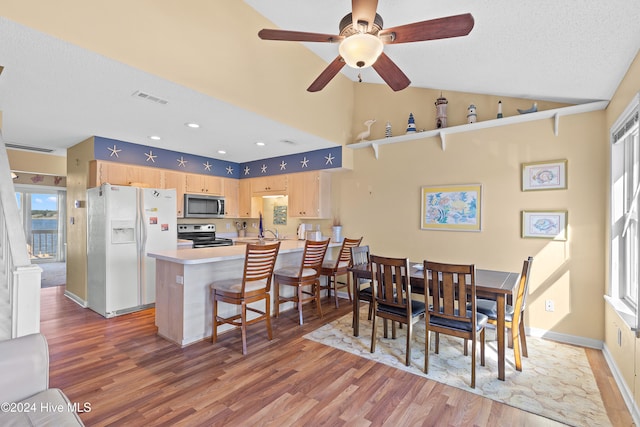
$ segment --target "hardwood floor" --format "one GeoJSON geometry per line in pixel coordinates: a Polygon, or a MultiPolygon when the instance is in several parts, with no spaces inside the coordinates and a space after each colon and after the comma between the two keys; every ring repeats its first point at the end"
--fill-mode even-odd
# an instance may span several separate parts
{"type": "MultiPolygon", "coordinates": [[[[50,386],[61,388],[74,403],[90,405],[90,411],[79,414],[87,426],[175,426],[254,426],[258,425],[403,426],[554,426],[559,424],[545,418],[451,387],[346,353],[302,338],[304,334],[349,312],[350,306],[345,302],[336,310],[331,300],[323,299],[324,319],[317,318],[314,307],[305,307],[305,325],[298,326],[297,311],[289,310],[273,321],[274,340],[268,341],[264,324],[250,325],[248,335],[248,356],[242,356],[239,330],[223,334],[215,345],[205,341],[181,348],[157,336],[152,309],[110,319],[106,319],[64,297],[64,286],[42,289],[41,330],[48,339],[50,351],[50,386]]],[[[588,350],[588,356],[593,368],[613,426],[634,425],[600,351],[588,350]]]]}

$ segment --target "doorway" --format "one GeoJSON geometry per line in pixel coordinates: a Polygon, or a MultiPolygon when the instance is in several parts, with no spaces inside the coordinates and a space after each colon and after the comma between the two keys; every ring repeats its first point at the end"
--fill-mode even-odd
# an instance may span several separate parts
{"type": "Polygon", "coordinates": [[[66,283],[66,191],[62,189],[39,186],[15,185],[16,199],[27,245],[28,252],[32,263],[40,265],[43,270],[42,275],[42,286],[54,286],[66,283]]]}

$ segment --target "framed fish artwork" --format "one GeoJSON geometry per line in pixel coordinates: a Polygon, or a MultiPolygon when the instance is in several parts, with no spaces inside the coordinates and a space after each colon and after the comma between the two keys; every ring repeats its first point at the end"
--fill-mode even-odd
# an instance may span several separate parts
{"type": "Polygon", "coordinates": [[[556,211],[522,211],[522,238],[539,238],[563,241],[567,240],[567,211],[560,210],[556,211]]]}
{"type": "Polygon", "coordinates": [[[550,190],[559,189],[567,189],[567,160],[556,160],[550,161],[527,163],[522,163],[522,191],[550,190]]]}

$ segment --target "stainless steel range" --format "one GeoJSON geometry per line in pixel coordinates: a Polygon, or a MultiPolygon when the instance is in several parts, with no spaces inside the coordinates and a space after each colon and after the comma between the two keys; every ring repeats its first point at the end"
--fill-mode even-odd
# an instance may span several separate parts
{"type": "Polygon", "coordinates": [[[233,245],[233,240],[226,238],[216,238],[216,229],[215,224],[178,224],[178,230],[177,235],[178,239],[193,240],[193,248],[199,248],[233,245]]]}

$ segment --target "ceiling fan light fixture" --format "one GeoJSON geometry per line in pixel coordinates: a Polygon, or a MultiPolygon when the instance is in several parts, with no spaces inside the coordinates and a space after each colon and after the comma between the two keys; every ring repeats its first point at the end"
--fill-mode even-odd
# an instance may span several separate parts
{"type": "Polygon", "coordinates": [[[365,68],[373,65],[383,51],[383,43],[377,36],[370,34],[361,34],[353,35],[344,39],[339,46],[339,52],[341,56],[350,67],[355,68],[365,68]]]}

